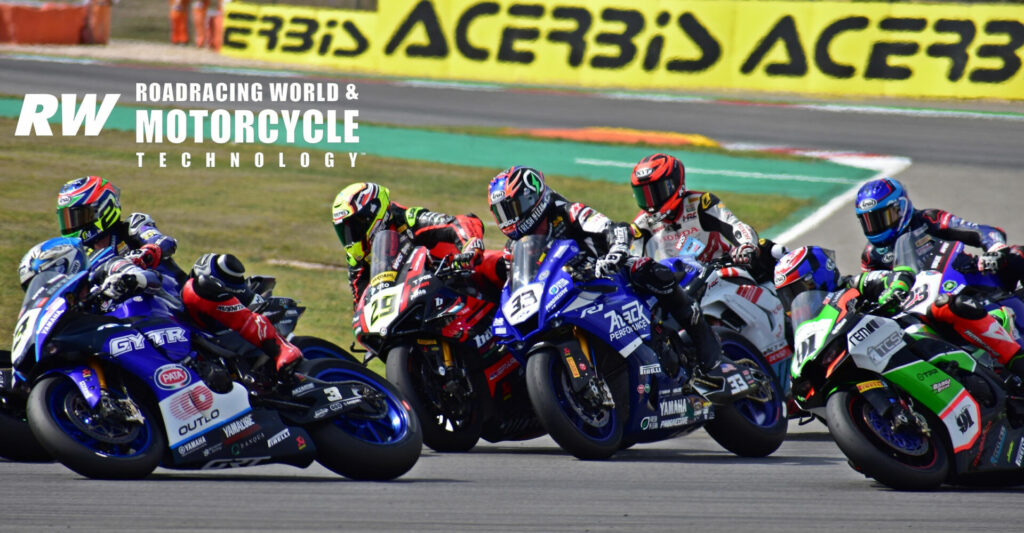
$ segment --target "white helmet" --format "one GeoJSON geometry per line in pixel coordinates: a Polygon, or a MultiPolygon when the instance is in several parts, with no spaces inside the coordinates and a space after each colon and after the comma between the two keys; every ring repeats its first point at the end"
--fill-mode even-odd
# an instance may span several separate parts
{"type": "Polygon", "coordinates": [[[56,237],[43,242],[36,245],[25,254],[17,268],[22,289],[26,290],[32,279],[41,272],[48,271],[53,271],[63,274],[72,275],[88,268],[88,258],[79,238],[56,237]]]}

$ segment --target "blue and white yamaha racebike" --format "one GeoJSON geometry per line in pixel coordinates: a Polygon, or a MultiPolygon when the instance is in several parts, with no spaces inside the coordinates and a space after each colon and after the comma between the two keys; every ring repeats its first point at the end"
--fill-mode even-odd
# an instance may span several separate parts
{"type": "MultiPolygon", "coordinates": [[[[53,457],[76,472],[91,478],[143,478],[159,466],[178,469],[221,469],[277,462],[303,467],[315,460],[337,473],[356,479],[392,479],[408,471],[419,458],[422,441],[418,421],[391,385],[357,363],[333,357],[302,361],[294,371],[278,375],[268,357],[231,331],[213,335],[193,327],[176,296],[164,291],[132,297],[106,314],[97,312],[97,292],[89,290],[86,271],[70,276],[43,271],[29,285],[15,331],[12,353],[14,386],[23,383],[31,387],[27,402],[28,423],[34,436],[53,457]]],[[[283,299],[270,298],[267,313],[277,304],[295,319],[299,313],[283,299]]]]}
{"type": "Polygon", "coordinates": [[[773,453],[785,439],[787,423],[783,407],[783,395],[761,353],[737,332],[717,328],[726,357],[739,369],[728,381],[715,384],[692,379],[698,358],[691,340],[651,297],[636,294],[620,273],[607,278],[594,278],[592,260],[573,240],[546,241],[543,236],[528,236],[514,243],[511,277],[502,294],[501,307],[493,326],[494,333],[527,368],[527,389],[536,414],[556,443],[580,459],[603,459],[634,443],[659,441],[703,427],[725,448],[741,456],[760,457],[773,453]],[[708,398],[729,397],[724,403],[713,404],[708,398]]]}

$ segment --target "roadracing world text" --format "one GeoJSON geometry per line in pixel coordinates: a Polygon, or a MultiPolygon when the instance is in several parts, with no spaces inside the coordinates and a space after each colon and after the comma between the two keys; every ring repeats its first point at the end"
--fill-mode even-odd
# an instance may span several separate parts
{"type": "MultiPolygon", "coordinates": [[[[120,94],[86,94],[81,96],[72,93],[58,95],[34,93],[25,95],[15,132],[16,136],[53,136],[55,129],[63,136],[97,136],[106,128],[135,132],[135,143],[142,145],[225,145],[300,145],[326,150],[322,156],[302,151],[289,166],[283,152],[267,154],[256,152],[248,163],[258,168],[268,164],[306,168],[318,160],[327,168],[335,167],[334,148],[358,144],[358,110],[314,107],[303,109],[282,109],[274,107],[259,109],[225,109],[221,108],[161,109],[134,107],[117,107],[120,94]]],[[[358,93],[354,84],[347,84],[343,92],[338,83],[266,83],[248,83],[137,83],[136,101],[142,103],[201,105],[209,103],[246,104],[267,100],[286,106],[291,103],[335,103],[341,100],[358,100],[358,93]]],[[[204,152],[195,157],[188,151],[169,159],[166,151],[151,153],[140,151],[135,153],[140,168],[150,162],[162,168],[179,161],[182,168],[197,166],[216,167],[219,161],[228,168],[242,166],[243,162],[239,152],[231,152],[219,157],[217,152],[204,152]]],[[[346,159],[354,167],[359,152],[348,152],[346,159]]]]}

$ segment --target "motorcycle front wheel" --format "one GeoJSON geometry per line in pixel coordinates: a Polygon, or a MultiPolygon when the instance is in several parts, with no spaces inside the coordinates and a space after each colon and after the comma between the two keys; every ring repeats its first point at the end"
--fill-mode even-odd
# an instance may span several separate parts
{"type": "Polygon", "coordinates": [[[308,428],[317,449],[317,461],[330,470],[349,478],[359,480],[388,480],[396,478],[410,470],[419,458],[422,447],[422,435],[417,417],[396,389],[382,377],[360,365],[349,361],[324,358],[302,361],[296,371],[324,381],[359,381],[382,396],[364,409],[356,409],[334,417],[308,428]]]}
{"type": "Polygon", "coordinates": [[[715,328],[721,340],[723,352],[728,359],[735,361],[745,359],[755,362],[763,374],[768,377],[768,393],[759,398],[744,398],[734,401],[729,405],[715,405],[715,418],[707,423],[705,429],[714,440],[731,452],[742,457],[766,457],[778,449],[785,439],[788,427],[788,420],[783,411],[784,396],[770,367],[761,355],[759,350],[744,337],[734,331],[722,328],[715,328]]]}
{"type": "Polygon", "coordinates": [[[159,418],[144,402],[134,402],[144,416],[144,423],[130,422],[102,416],[98,409],[90,407],[75,384],[66,376],[52,375],[43,378],[34,386],[29,396],[27,407],[29,425],[36,438],[53,457],[72,470],[86,477],[98,479],[139,479],[147,477],[159,464],[168,445],[159,418]]]}
{"type": "Polygon", "coordinates": [[[392,349],[387,357],[386,370],[387,378],[399,389],[416,413],[422,425],[424,443],[433,450],[440,452],[464,452],[474,448],[482,433],[483,421],[482,391],[478,388],[468,395],[462,392],[456,395],[443,390],[442,377],[437,375],[436,370],[429,368],[423,357],[408,346],[399,346],[392,349]]]}
{"type": "Polygon", "coordinates": [[[931,490],[940,486],[947,478],[950,472],[950,462],[949,453],[939,437],[942,433],[934,423],[931,436],[927,436],[918,431],[905,430],[894,432],[889,421],[878,413],[862,395],[849,391],[838,391],[828,399],[826,409],[827,424],[832,437],[854,467],[885,485],[898,490],[931,490]]]}
{"type": "MultiPolygon", "coordinates": [[[[624,430],[623,422],[615,408],[594,405],[572,389],[572,379],[561,358],[557,353],[551,350],[541,350],[531,355],[527,361],[526,372],[528,393],[535,412],[544,428],[561,447],[579,459],[589,460],[606,459],[621,448],[624,430]]],[[[615,398],[617,404],[627,400],[615,398]]]]}

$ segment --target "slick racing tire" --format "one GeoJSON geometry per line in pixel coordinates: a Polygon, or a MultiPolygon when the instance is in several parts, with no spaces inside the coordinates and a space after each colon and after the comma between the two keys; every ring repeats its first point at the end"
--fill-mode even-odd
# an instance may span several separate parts
{"type": "Polygon", "coordinates": [[[142,424],[125,422],[102,417],[90,407],[73,382],[62,374],[43,377],[33,388],[28,398],[27,411],[30,428],[36,437],[53,457],[72,470],[86,477],[98,479],[140,479],[146,477],[158,466],[167,447],[167,442],[160,423],[161,418],[143,402],[135,401],[145,420],[142,424]]]}
{"type": "MultiPolygon", "coordinates": [[[[558,354],[546,348],[533,354],[527,359],[526,372],[528,394],[535,413],[551,437],[564,449],[579,459],[596,460],[609,458],[621,448],[624,430],[624,423],[619,412],[615,408],[589,406],[573,392],[569,373],[558,354]]],[[[628,405],[628,398],[614,398],[616,405],[628,405]]]]}
{"type": "Polygon", "coordinates": [[[706,424],[705,429],[714,440],[731,452],[742,457],[766,457],[779,448],[787,436],[788,420],[784,412],[785,398],[770,367],[761,354],[745,337],[731,330],[723,328],[716,328],[725,356],[732,361],[746,359],[755,362],[768,379],[769,393],[759,398],[744,398],[734,401],[729,405],[714,405],[715,418],[706,424]]]}
{"type": "Polygon", "coordinates": [[[950,472],[950,456],[942,438],[942,424],[928,419],[932,430],[931,437],[908,431],[895,433],[886,419],[879,415],[861,395],[850,391],[838,391],[829,398],[826,407],[826,417],[829,430],[836,443],[857,470],[892,488],[899,490],[933,490],[945,482],[950,472]]]}
{"type": "Polygon", "coordinates": [[[414,410],[422,426],[424,444],[437,452],[464,452],[473,448],[481,436],[483,429],[483,404],[481,387],[476,387],[466,404],[455,404],[460,400],[444,393],[435,370],[427,367],[423,357],[416,353],[408,346],[398,346],[389,351],[386,366],[387,379],[396,386],[414,410]]]}
{"type": "Polygon", "coordinates": [[[419,458],[422,448],[422,435],[419,422],[415,414],[408,406],[397,389],[383,378],[359,364],[348,361],[327,358],[302,361],[296,371],[326,381],[360,381],[383,395],[383,401],[370,412],[350,411],[321,422],[308,428],[317,449],[317,461],[330,470],[349,478],[359,480],[388,480],[396,478],[410,470],[419,458]]]}
{"type": "Polygon", "coordinates": [[[328,358],[347,360],[352,362],[359,363],[359,361],[347,351],[335,344],[321,338],[310,336],[295,336],[289,341],[294,345],[301,350],[304,358],[312,360],[313,359],[328,358]]]}
{"type": "Polygon", "coordinates": [[[6,411],[0,411],[0,457],[13,461],[26,462],[50,462],[54,459],[39,442],[31,431],[26,416],[6,411]]]}

